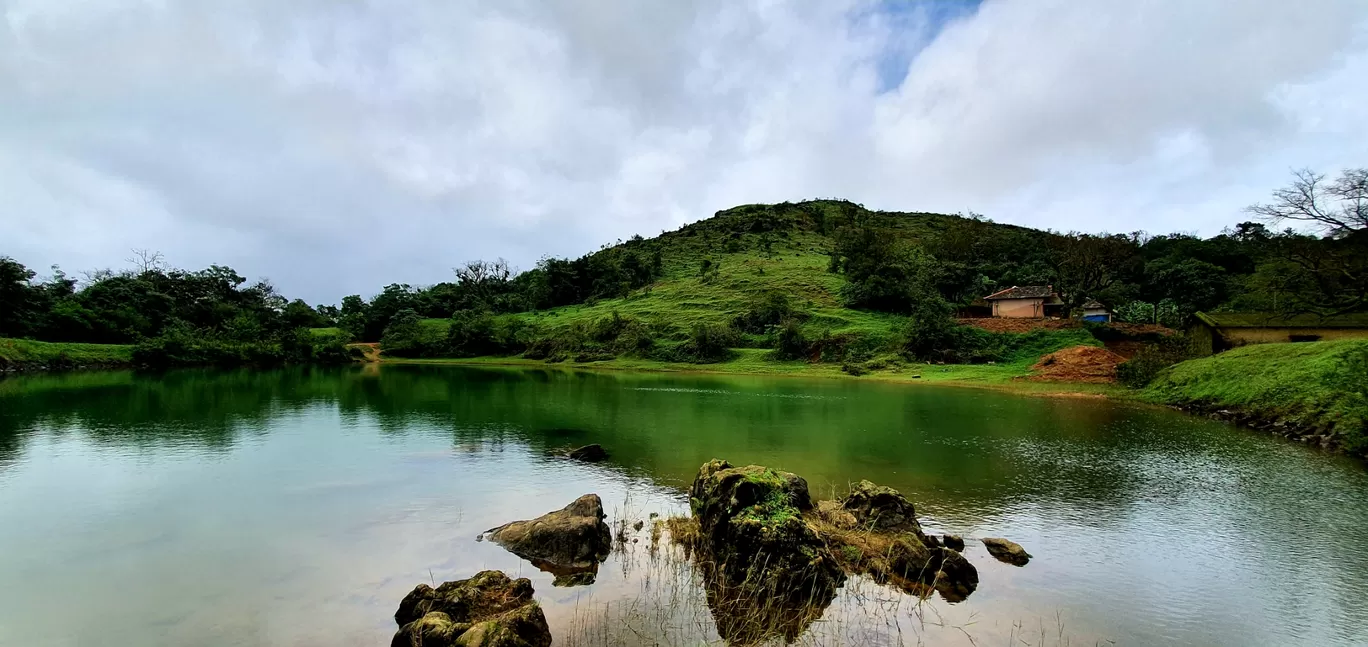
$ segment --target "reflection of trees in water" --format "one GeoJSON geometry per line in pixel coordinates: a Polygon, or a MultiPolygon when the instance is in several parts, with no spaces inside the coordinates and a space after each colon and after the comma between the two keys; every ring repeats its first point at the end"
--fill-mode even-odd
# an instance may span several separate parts
{"type": "Polygon", "coordinates": [[[12,429],[7,425],[0,425],[0,473],[17,461],[22,455],[25,447],[28,432],[16,428],[12,429]]]}
{"type": "MultiPolygon", "coordinates": [[[[492,444],[513,443],[538,451],[569,444],[602,443],[613,456],[597,469],[625,469],[672,487],[685,488],[701,463],[720,455],[738,464],[764,463],[806,475],[819,495],[863,477],[901,490],[925,513],[943,509],[970,519],[1011,513],[1028,500],[1033,514],[1094,524],[1130,523],[1157,501],[1190,506],[1202,501],[1215,509],[1194,511],[1218,519],[1249,514],[1230,523],[1282,531],[1246,532],[1240,550],[1267,562],[1294,529],[1331,526],[1349,530],[1309,538],[1329,581],[1345,582],[1344,593],[1368,578],[1368,566],[1350,546],[1362,538],[1367,479],[1361,470],[1256,435],[1161,410],[1095,401],[1018,397],[990,391],[881,384],[851,380],[816,381],[770,378],[621,374],[559,370],[513,370],[389,364],[362,368],[250,371],[99,372],[21,376],[0,381],[0,466],[22,459],[32,433],[78,433],[95,443],[224,451],[250,435],[268,433],[277,419],[316,408],[337,410],[344,424],[374,425],[387,434],[446,434],[455,447],[488,449],[492,444]],[[1285,487],[1259,481],[1254,475],[1278,474],[1285,487]]],[[[1346,592],[1343,605],[1361,609],[1366,603],[1346,592]]],[[[1279,564],[1289,574],[1307,565],[1279,564]]]]}
{"type": "Polygon", "coordinates": [[[1138,467],[1157,452],[1210,452],[1211,434],[1151,433],[1145,427],[1174,423],[1167,412],[1126,408],[1107,403],[1013,397],[992,392],[839,381],[814,381],[714,376],[627,375],[558,370],[512,370],[383,364],[379,370],[307,368],[275,371],[175,371],[163,374],[99,373],[20,377],[0,384],[8,429],[82,429],[95,441],[139,445],[176,444],[212,449],[228,449],[244,434],[266,433],[273,419],[313,407],[336,406],[347,425],[368,421],[387,434],[449,432],[457,445],[508,438],[535,449],[597,441],[610,449],[616,462],[674,487],[687,486],[699,464],[721,454],[739,464],[757,461],[808,475],[818,493],[864,478],[899,489],[916,500],[963,498],[959,503],[995,512],[1007,501],[1045,499],[1102,514],[1126,515],[1129,502],[1144,497],[1153,475],[1138,467]]]}

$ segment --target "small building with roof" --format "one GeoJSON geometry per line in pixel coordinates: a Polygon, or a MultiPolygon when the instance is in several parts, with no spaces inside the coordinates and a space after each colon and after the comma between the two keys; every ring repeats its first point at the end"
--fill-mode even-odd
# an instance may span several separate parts
{"type": "Polygon", "coordinates": [[[1090,299],[1081,305],[1083,321],[1105,323],[1111,321],[1112,315],[1109,309],[1102,303],[1094,299],[1090,299]]]}
{"type": "Polygon", "coordinates": [[[1321,316],[1312,314],[1284,315],[1265,313],[1213,313],[1197,312],[1188,330],[1194,349],[1201,354],[1208,355],[1248,344],[1297,342],[1362,338],[1368,338],[1368,313],[1351,314],[1334,316],[1321,316]]]}
{"type": "Polygon", "coordinates": [[[984,297],[984,301],[988,303],[993,317],[1008,318],[1035,318],[1058,317],[1064,313],[1064,304],[1050,284],[1043,286],[1014,286],[984,297]]]}

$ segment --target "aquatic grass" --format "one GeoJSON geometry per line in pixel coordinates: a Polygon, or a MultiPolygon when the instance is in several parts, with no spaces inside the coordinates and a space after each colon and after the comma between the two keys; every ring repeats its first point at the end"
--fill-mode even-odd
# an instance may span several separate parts
{"type": "MultiPolygon", "coordinates": [[[[556,644],[583,647],[646,645],[662,647],[705,645],[798,645],[808,647],[887,645],[996,644],[998,638],[1015,647],[1063,647],[1077,644],[1065,626],[1062,612],[1050,619],[1018,620],[1004,630],[981,627],[976,614],[958,614],[925,596],[911,595],[863,576],[852,576],[830,606],[797,608],[781,605],[777,598],[756,599],[732,598],[708,587],[707,564],[699,564],[695,550],[697,524],[688,517],[656,518],[652,525],[653,540],[647,549],[632,543],[623,544],[617,555],[638,586],[621,596],[599,601],[591,595],[577,603],[569,623],[553,626],[556,644]],[[726,640],[719,630],[719,617],[726,633],[734,639],[726,640]]],[[[1110,640],[1087,644],[1108,645],[1110,640]]]]}

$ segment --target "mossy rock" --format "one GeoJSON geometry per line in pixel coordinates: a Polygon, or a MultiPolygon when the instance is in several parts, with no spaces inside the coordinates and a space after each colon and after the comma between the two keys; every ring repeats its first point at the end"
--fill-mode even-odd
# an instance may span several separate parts
{"type": "Polygon", "coordinates": [[[813,508],[806,481],[797,475],[754,465],[737,468],[724,461],[714,459],[701,467],[691,489],[691,505],[701,533],[699,547],[717,568],[723,584],[733,589],[750,591],[756,595],[781,598],[795,603],[827,605],[846,578],[828,548],[804,521],[802,514],[813,508]]]}
{"type": "Polygon", "coordinates": [[[930,543],[920,527],[913,504],[895,489],[875,484],[867,480],[863,480],[851,488],[848,495],[842,500],[842,507],[854,516],[861,526],[870,531],[914,534],[925,544],[930,543]]]}
{"type": "Polygon", "coordinates": [[[391,642],[391,647],[550,647],[551,635],[543,611],[533,598],[533,589],[529,580],[524,578],[513,580],[500,571],[484,571],[468,579],[443,583],[435,589],[425,584],[420,584],[404,598],[395,614],[395,620],[401,626],[391,642]]]}

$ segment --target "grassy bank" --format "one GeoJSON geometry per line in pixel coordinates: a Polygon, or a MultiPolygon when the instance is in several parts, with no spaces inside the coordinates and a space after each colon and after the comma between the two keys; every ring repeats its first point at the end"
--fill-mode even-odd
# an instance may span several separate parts
{"type": "Polygon", "coordinates": [[[1165,370],[1154,382],[1139,394],[1142,400],[1185,408],[1198,412],[1227,412],[1223,416],[1321,445],[1338,447],[1358,455],[1368,454],[1368,341],[1347,341],[1257,345],[1244,347],[1209,357],[1187,361],[1165,370]]]}
{"type": "Polygon", "coordinates": [[[118,367],[131,365],[133,345],[69,343],[53,343],[19,339],[0,339],[0,370],[22,370],[59,369],[85,367],[118,367]]]}
{"type": "Polygon", "coordinates": [[[859,376],[850,375],[838,364],[774,360],[771,351],[764,349],[734,349],[732,359],[716,363],[694,364],[625,357],[589,362],[568,361],[555,363],[517,357],[484,357],[453,359],[407,359],[385,358],[386,363],[443,364],[482,366],[504,366],[546,370],[609,370],[699,374],[746,375],[823,379],[846,379],[915,384],[921,383],[1001,389],[1030,394],[1055,395],[1065,394],[1104,395],[1123,395],[1126,391],[1117,385],[1056,382],[1036,382],[1019,379],[1030,374],[1030,367],[1034,360],[992,365],[936,365],[889,360],[884,366],[859,376]]]}

